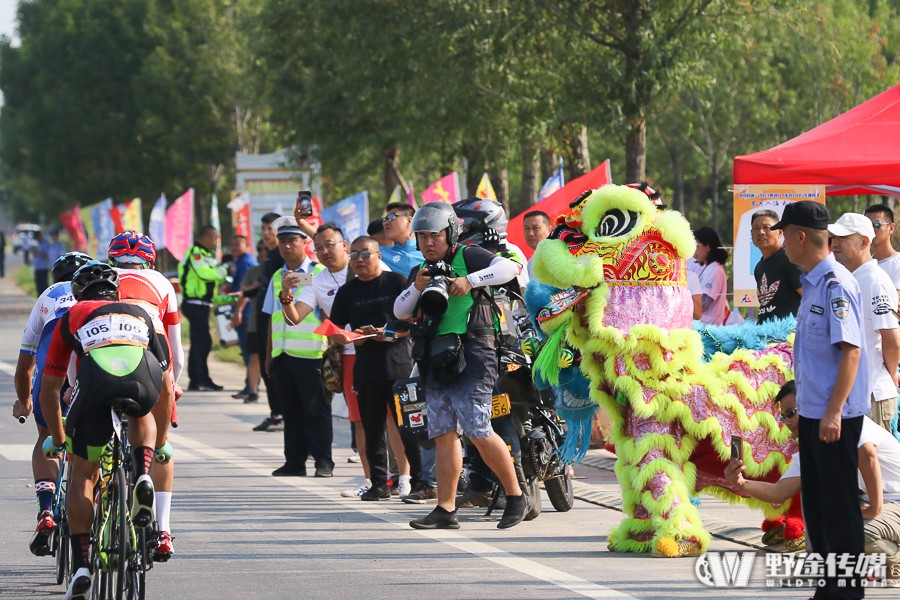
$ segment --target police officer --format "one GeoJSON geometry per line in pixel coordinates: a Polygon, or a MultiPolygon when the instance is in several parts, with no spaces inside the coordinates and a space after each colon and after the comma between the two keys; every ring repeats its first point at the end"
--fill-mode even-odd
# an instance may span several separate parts
{"type": "Polygon", "coordinates": [[[438,504],[430,514],[410,522],[411,527],[419,529],[459,529],[455,505],[456,491],[462,460],[458,428],[475,444],[484,460],[497,476],[506,491],[507,504],[497,528],[508,528],[520,523],[528,511],[528,500],[520,487],[505,443],[492,429],[490,415],[492,391],[496,381],[498,360],[495,345],[494,318],[488,297],[490,285],[503,285],[519,275],[519,266],[508,259],[497,256],[477,246],[460,246],[458,219],[449,204],[431,203],[417,211],[411,226],[426,261],[411,271],[407,287],[394,303],[394,313],[399,319],[418,317],[421,326],[414,353],[425,373],[425,389],[429,438],[435,441],[437,453],[438,504]],[[432,276],[439,264],[447,274],[443,280],[432,276]]]}
{"type": "MultiPolygon", "coordinates": [[[[864,417],[871,409],[863,332],[860,288],[853,275],[835,259],[828,246],[829,213],[824,205],[809,200],[786,205],[781,220],[771,228],[783,230],[785,250],[790,261],[801,268],[802,297],[797,318],[794,364],[799,412],[799,442],[801,449],[801,495],[811,550],[823,556],[830,554],[850,554],[857,560],[864,552],[863,522],[857,490],[858,446],[864,417]]],[[[837,577],[826,577],[814,597],[843,598],[863,598],[863,590],[857,575],[839,582],[837,577]]]]}
{"type": "Polygon", "coordinates": [[[181,310],[190,325],[190,347],[188,361],[189,391],[221,391],[223,387],[214,383],[210,378],[207,362],[212,346],[209,321],[212,299],[218,285],[225,281],[226,273],[225,267],[216,261],[215,250],[219,237],[218,229],[210,225],[205,225],[178,267],[178,274],[183,298],[181,310]]]}
{"type": "Polygon", "coordinates": [[[307,456],[312,455],[315,461],[315,477],[332,477],[334,465],[331,450],[333,435],[330,405],[326,401],[319,365],[327,344],[327,338],[313,332],[322,322],[315,312],[308,312],[297,324],[289,324],[280,306],[292,304],[306,285],[311,285],[312,276],[324,270],[324,266],[311,261],[305,253],[306,237],[295,218],[285,216],[275,221],[280,253],[285,263],[280,272],[276,272],[270,281],[263,305],[263,311],[271,317],[269,328],[268,351],[265,367],[278,391],[284,423],[284,465],[273,472],[273,476],[305,476],[307,456]]]}

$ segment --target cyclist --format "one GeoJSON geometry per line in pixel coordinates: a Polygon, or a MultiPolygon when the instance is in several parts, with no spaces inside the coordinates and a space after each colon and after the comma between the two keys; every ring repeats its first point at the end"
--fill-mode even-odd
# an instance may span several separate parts
{"type": "Polygon", "coordinates": [[[163,388],[171,385],[167,353],[159,336],[155,335],[153,321],[145,310],[135,305],[118,301],[118,274],[107,264],[92,260],[75,272],[72,282],[72,293],[77,303],[61,318],[51,341],[43,377],[40,401],[51,436],[43,444],[45,453],[53,454],[66,445],[71,458],[72,479],[67,496],[67,512],[69,520],[74,574],[66,595],[67,599],[87,599],[90,595],[92,566],[90,562],[93,487],[98,477],[100,456],[114,431],[108,403],[117,398],[131,398],[138,406],[125,408],[135,464],[136,481],[132,499],[131,515],[134,526],[145,527],[154,520],[154,490],[150,472],[153,464],[156,427],[150,412],[163,388]],[[68,363],[73,351],[77,358],[77,377],[65,429],[62,424],[59,395],[68,363]]]}
{"type": "Polygon", "coordinates": [[[156,258],[155,244],[147,235],[133,231],[128,231],[117,235],[109,242],[108,259],[119,275],[119,300],[142,306],[152,318],[157,334],[165,339],[169,352],[170,365],[169,370],[174,389],[164,389],[152,411],[157,430],[156,445],[157,459],[162,459],[153,470],[153,480],[156,491],[156,509],[158,520],[159,538],[153,559],[166,562],[173,554],[170,520],[170,511],[173,487],[174,471],[171,448],[166,440],[175,400],[182,396],[182,389],[176,385],[184,364],[184,354],[181,341],[181,328],[176,293],[168,279],[153,268],[156,258]]]}
{"type": "Polygon", "coordinates": [[[17,398],[13,408],[13,417],[26,417],[33,412],[38,435],[32,455],[32,467],[34,479],[34,488],[39,506],[36,528],[29,545],[31,552],[39,557],[50,553],[49,539],[55,527],[54,517],[51,508],[59,473],[59,462],[44,455],[41,450],[42,442],[49,434],[39,403],[40,381],[51,336],[59,319],[75,302],[72,296],[70,282],[75,271],[92,259],[88,255],[78,252],[69,252],[59,257],[54,263],[52,273],[54,283],[41,294],[33,307],[23,334],[14,379],[17,398]]]}

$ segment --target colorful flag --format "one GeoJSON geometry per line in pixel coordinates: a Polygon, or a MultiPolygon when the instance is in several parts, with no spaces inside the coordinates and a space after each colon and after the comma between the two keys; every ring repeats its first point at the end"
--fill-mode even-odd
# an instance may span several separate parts
{"type": "Polygon", "coordinates": [[[72,209],[65,211],[60,215],[59,219],[72,241],[74,249],[81,252],[87,252],[87,242],[80,211],[77,203],[72,209]]]}
{"type": "Polygon", "coordinates": [[[394,204],[400,202],[401,186],[397,184],[388,199],[387,204],[394,204]]]}
{"type": "Polygon", "coordinates": [[[125,230],[123,223],[124,204],[116,205],[113,203],[109,210],[110,217],[113,224],[114,235],[124,232],[125,230]]]}
{"type": "Polygon", "coordinates": [[[156,202],[151,212],[149,226],[149,236],[155,243],[157,250],[165,249],[166,245],[165,227],[166,207],[166,198],[163,192],[156,202]]]}
{"type": "Polygon", "coordinates": [[[140,198],[135,198],[127,202],[118,205],[118,211],[121,217],[121,223],[124,231],[130,231],[143,232],[142,205],[140,198]]]}
{"type": "Polygon", "coordinates": [[[424,190],[421,195],[424,204],[437,201],[441,202],[454,203],[460,200],[460,190],[458,173],[454,171],[448,175],[442,178],[424,190]]]}
{"type": "Polygon", "coordinates": [[[407,203],[414,208],[418,208],[417,201],[416,203],[414,188],[413,184],[410,184],[409,188],[409,192],[407,196],[407,203]]]}
{"type": "Polygon", "coordinates": [[[79,207],[79,211],[83,228],[85,232],[85,237],[87,244],[87,253],[92,256],[96,256],[98,244],[94,229],[91,215],[93,206],[79,207]]]}
{"type": "Polygon", "coordinates": [[[497,201],[497,196],[492,186],[487,173],[484,174],[476,190],[475,196],[479,198],[497,201]]]}
{"type": "Polygon", "coordinates": [[[250,204],[250,196],[246,191],[238,194],[228,203],[227,208],[231,209],[232,224],[235,235],[242,235],[247,239],[248,245],[248,250],[251,255],[255,255],[255,247],[252,230],[250,204]]]}
{"type": "Polygon", "coordinates": [[[368,200],[368,192],[364,191],[343,200],[322,210],[321,215],[322,221],[335,223],[342,229],[345,238],[349,243],[361,235],[365,235],[369,221],[368,200]]]}
{"type": "Polygon", "coordinates": [[[166,212],[165,224],[166,240],[166,246],[176,260],[181,261],[192,244],[193,235],[194,189],[190,188],[169,206],[166,212]]]}
{"type": "Polygon", "coordinates": [[[107,199],[91,206],[91,217],[94,233],[97,240],[97,246],[94,258],[104,261],[109,257],[107,255],[109,243],[116,233],[112,216],[113,202],[111,198],[107,199]]]}
{"type": "Polygon", "coordinates": [[[562,157],[561,159],[560,157],[557,171],[549,178],[547,180],[538,195],[537,201],[540,202],[547,198],[565,185],[564,178],[562,157]]]}
{"type": "MultiPolygon", "coordinates": [[[[216,194],[212,194],[210,213],[210,225],[214,227],[221,234],[221,225],[217,198],[216,194]]],[[[217,239],[216,255],[217,261],[221,262],[223,253],[222,250],[221,239],[221,235],[217,239]]]]}
{"type": "Polygon", "coordinates": [[[363,338],[362,334],[357,333],[340,328],[327,318],[314,330],[315,334],[326,336],[335,335],[342,335],[347,344],[356,339],[363,338]]]}

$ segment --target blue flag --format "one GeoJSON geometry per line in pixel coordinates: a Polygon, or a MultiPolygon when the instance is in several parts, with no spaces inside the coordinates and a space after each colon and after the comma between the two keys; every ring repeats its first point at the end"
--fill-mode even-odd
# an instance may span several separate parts
{"type": "Polygon", "coordinates": [[[323,223],[328,222],[335,223],[343,232],[346,240],[349,244],[357,237],[365,235],[369,221],[368,214],[368,197],[367,192],[363,191],[322,210],[321,217],[323,223]]]}

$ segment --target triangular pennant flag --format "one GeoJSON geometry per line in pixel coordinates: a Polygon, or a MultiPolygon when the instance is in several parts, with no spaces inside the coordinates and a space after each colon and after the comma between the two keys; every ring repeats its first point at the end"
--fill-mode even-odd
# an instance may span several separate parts
{"type": "Polygon", "coordinates": [[[414,208],[418,208],[417,201],[416,203],[414,188],[412,183],[409,187],[409,192],[407,196],[407,203],[414,208]]]}
{"type": "Polygon", "coordinates": [[[487,173],[484,174],[476,190],[475,196],[479,198],[497,201],[497,196],[492,186],[487,173]]]}
{"type": "Polygon", "coordinates": [[[401,196],[401,185],[396,185],[389,198],[387,204],[392,204],[399,203],[401,196]]]}
{"type": "Polygon", "coordinates": [[[421,195],[424,203],[428,203],[438,201],[452,204],[460,200],[460,190],[458,173],[455,171],[440,179],[424,190],[421,195]]]}

